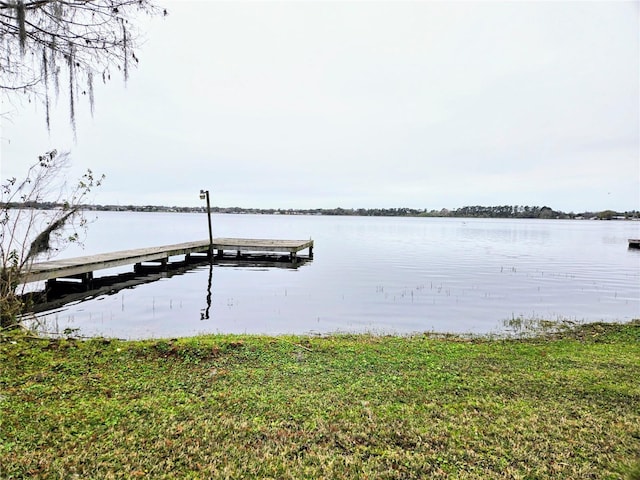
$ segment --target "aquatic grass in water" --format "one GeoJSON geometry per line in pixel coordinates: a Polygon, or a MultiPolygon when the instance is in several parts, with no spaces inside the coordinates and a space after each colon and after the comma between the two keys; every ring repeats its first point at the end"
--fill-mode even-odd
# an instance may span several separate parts
{"type": "Polygon", "coordinates": [[[578,326],[585,324],[587,322],[581,322],[574,320],[559,318],[555,320],[550,320],[534,316],[530,317],[518,316],[512,316],[510,319],[504,320],[503,325],[506,331],[506,335],[518,338],[524,338],[538,336],[547,336],[551,334],[556,334],[570,331],[578,326]]]}

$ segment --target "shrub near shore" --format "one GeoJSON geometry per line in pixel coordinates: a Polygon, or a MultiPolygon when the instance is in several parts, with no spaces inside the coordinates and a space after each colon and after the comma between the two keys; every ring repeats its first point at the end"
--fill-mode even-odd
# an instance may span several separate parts
{"type": "Polygon", "coordinates": [[[102,339],[84,341],[39,339],[15,333],[0,333],[0,478],[391,478],[612,478],[640,479],[640,322],[625,324],[590,324],[557,334],[527,340],[420,336],[390,337],[340,335],[324,337],[207,336],[184,339],[130,342],[102,339]]]}

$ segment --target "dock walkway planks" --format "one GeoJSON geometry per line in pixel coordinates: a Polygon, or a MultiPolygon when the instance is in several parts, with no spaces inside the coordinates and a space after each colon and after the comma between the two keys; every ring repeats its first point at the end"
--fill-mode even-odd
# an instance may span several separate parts
{"type": "MultiPolygon", "coordinates": [[[[21,279],[21,283],[27,283],[45,280],[54,280],[59,278],[80,276],[83,280],[90,280],[94,271],[104,269],[133,264],[137,265],[146,262],[158,261],[162,263],[167,261],[169,257],[183,255],[187,257],[193,253],[209,253],[209,240],[203,240],[170,245],[119,251],[93,255],[34,263],[21,279]]],[[[294,264],[297,259],[297,253],[305,249],[309,249],[309,257],[313,256],[313,240],[287,240],[265,239],[227,238],[214,238],[213,243],[213,250],[217,252],[217,256],[221,257],[225,250],[234,250],[239,257],[241,252],[287,252],[294,264]]]]}

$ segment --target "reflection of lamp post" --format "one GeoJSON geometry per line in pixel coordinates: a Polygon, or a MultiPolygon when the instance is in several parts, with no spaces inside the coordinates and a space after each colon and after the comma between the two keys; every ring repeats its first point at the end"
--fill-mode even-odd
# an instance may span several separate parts
{"type": "Polygon", "coordinates": [[[211,214],[210,207],[209,190],[200,190],[200,199],[205,199],[206,197],[207,209],[208,218],[209,238],[210,242],[209,247],[209,256],[212,257],[213,253],[213,242],[212,231],[211,214]]]}
{"type": "Polygon", "coordinates": [[[212,284],[213,262],[209,262],[209,270],[208,283],[206,300],[206,304],[207,304],[205,309],[201,309],[201,320],[208,320],[210,317],[210,312],[212,296],[212,290],[211,292],[212,284]]]}

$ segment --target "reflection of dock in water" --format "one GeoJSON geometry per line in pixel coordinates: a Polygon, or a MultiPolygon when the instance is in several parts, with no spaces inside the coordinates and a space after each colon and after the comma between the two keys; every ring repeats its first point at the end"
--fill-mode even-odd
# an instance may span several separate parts
{"type": "Polygon", "coordinates": [[[222,261],[229,258],[225,251],[236,252],[234,257],[238,262],[258,253],[279,254],[285,256],[291,264],[297,265],[299,259],[298,252],[308,249],[308,258],[313,258],[313,240],[285,240],[229,238],[215,238],[212,244],[207,240],[163,246],[122,251],[35,263],[21,277],[21,283],[27,283],[46,280],[49,287],[61,279],[78,279],[90,289],[92,285],[95,271],[133,264],[135,272],[143,271],[148,263],[158,264],[163,268],[168,265],[172,257],[182,257],[185,263],[189,263],[193,257],[200,258],[204,255],[208,258],[214,255],[217,260],[222,261]]]}
{"type": "Polygon", "coordinates": [[[202,311],[202,319],[209,318],[208,314],[211,301],[211,293],[213,266],[244,268],[257,268],[261,269],[272,268],[296,269],[311,261],[310,257],[298,257],[297,262],[293,263],[288,255],[251,254],[235,255],[216,255],[211,260],[206,253],[201,255],[191,255],[182,260],[158,263],[141,263],[134,271],[98,277],[92,277],[90,282],[72,278],[59,279],[47,282],[45,290],[24,294],[23,299],[30,305],[29,313],[39,313],[60,308],[70,303],[79,303],[91,300],[104,295],[112,295],[122,290],[184,274],[197,269],[209,266],[209,277],[207,289],[207,308],[202,311]]]}

